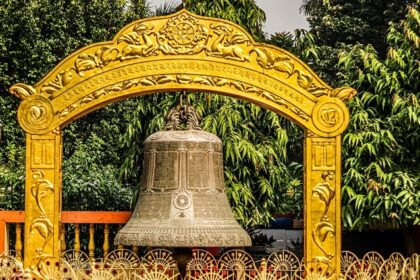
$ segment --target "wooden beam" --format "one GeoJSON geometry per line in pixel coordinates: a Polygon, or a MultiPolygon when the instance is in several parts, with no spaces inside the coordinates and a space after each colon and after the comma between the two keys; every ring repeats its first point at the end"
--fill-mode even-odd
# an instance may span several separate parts
{"type": "MultiPolygon", "coordinates": [[[[126,223],[129,219],[131,215],[131,211],[62,211],[61,223],[76,223],[85,224],[89,223],[100,224],[122,224],[126,223]]],[[[4,221],[6,223],[23,223],[25,216],[25,211],[0,211],[0,221],[4,221]]]]}
{"type": "Polygon", "coordinates": [[[110,211],[63,211],[62,214],[62,220],[61,218],[62,223],[69,223],[90,224],[90,223],[97,224],[125,224],[129,219],[131,215],[132,211],[120,211],[122,212],[110,211]]]}

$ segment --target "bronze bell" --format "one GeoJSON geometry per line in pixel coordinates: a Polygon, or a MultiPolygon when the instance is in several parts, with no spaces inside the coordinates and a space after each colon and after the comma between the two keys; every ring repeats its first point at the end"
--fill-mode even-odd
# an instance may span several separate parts
{"type": "Polygon", "coordinates": [[[176,109],[172,109],[167,118],[167,130],[154,133],[144,141],[144,165],[138,201],[130,219],[127,223],[118,233],[114,241],[115,245],[131,245],[157,247],[230,247],[251,246],[251,239],[234,218],[225,192],[223,165],[222,142],[216,135],[203,131],[199,127],[197,114],[191,106],[179,105],[176,109]],[[187,125],[187,129],[180,129],[183,124],[187,125]]]}

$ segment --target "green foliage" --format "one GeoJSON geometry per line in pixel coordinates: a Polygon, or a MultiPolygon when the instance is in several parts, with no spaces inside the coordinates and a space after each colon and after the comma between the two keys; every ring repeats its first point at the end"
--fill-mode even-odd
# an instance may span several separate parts
{"type": "MultiPolygon", "coordinates": [[[[302,141],[302,133],[294,126],[272,112],[246,102],[222,96],[202,93],[189,96],[190,102],[202,117],[202,125],[203,129],[219,136],[222,140],[224,148],[224,159],[227,193],[236,217],[244,226],[248,227],[268,223],[271,217],[271,213],[281,211],[290,211],[292,204],[284,203],[289,188],[296,188],[302,190],[302,172],[292,172],[300,167],[294,160],[301,160],[302,153],[290,152],[289,139],[285,130],[294,131],[302,141]]],[[[126,148],[125,159],[122,169],[122,174],[132,184],[139,182],[142,169],[142,143],[148,135],[163,128],[165,116],[171,107],[178,104],[178,96],[173,94],[148,96],[138,99],[137,107],[133,111],[131,120],[126,131],[122,137],[122,142],[126,148]]],[[[295,207],[302,205],[301,196],[295,207]]],[[[292,195],[298,197],[301,192],[292,195]]]]}
{"type": "MultiPolygon", "coordinates": [[[[192,104],[203,118],[202,125],[204,129],[217,135],[222,139],[224,147],[224,158],[227,193],[237,219],[246,227],[250,227],[260,224],[267,224],[273,212],[287,212],[295,210],[302,211],[302,173],[293,171],[302,167],[297,162],[302,162],[302,131],[294,125],[271,112],[245,102],[226,97],[202,93],[189,97],[192,104]],[[298,189],[292,194],[287,195],[288,189],[298,189]],[[297,198],[291,203],[287,203],[292,198],[297,198]]],[[[127,182],[134,185],[139,181],[142,170],[142,143],[147,136],[163,127],[165,114],[178,102],[175,95],[168,94],[145,97],[138,100],[137,107],[133,110],[128,128],[122,138],[126,151],[121,172],[127,182]]],[[[192,12],[202,15],[217,17],[233,21],[243,26],[257,38],[263,38],[261,27],[265,20],[265,15],[255,4],[254,0],[242,1],[221,1],[184,1],[185,7],[192,12]]],[[[159,14],[164,14],[175,8],[170,6],[160,8],[159,14]]]]}
{"type": "Polygon", "coordinates": [[[343,52],[339,62],[343,67],[346,80],[359,91],[359,95],[350,103],[351,115],[350,127],[344,138],[344,165],[343,210],[344,226],[348,228],[396,227],[420,224],[420,199],[419,176],[420,110],[418,102],[420,95],[419,51],[420,33],[420,19],[418,10],[411,8],[405,20],[399,25],[393,24],[387,34],[388,54],[383,60],[372,46],[355,45],[350,51],[343,52]]]}
{"type": "Polygon", "coordinates": [[[408,4],[413,4],[417,1],[397,0],[355,0],[351,1],[343,0],[304,0],[301,9],[308,16],[307,19],[313,32],[317,39],[318,44],[332,47],[344,44],[352,45],[358,43],[365,45],[372,44],[382,55],[386,50],[386,44],[385,40],[386,32],[389,26],[389,22],[394,22],[399,20],[404,17],[406,8],[408,4]]]}
{"type": "Polygon", "coordinates": [[[255,0],[199,0],[201,1],[193,0],[185,0],[183,1],[185,8],[196,14],[201,15],[229,20],[240,25],[250,32],[255,38],[260,40],[264,39],[264,34],[262,30],[263,25],[266,19],[264,11],[258,7],[255,0]]]}
{"type": "Polygon", "coordinates": [[[354,44],[371,45],[378,53],[381,58],[385,57],[387,49],[385,37],[390,22],[397,22],[403,18],[408,5],[415,5],[417,0],[355,0],[351,1],[343,0],[304,0],[301,9],[307,16],[307,19],[310,25],[310,32],[315,36],[315,42],[318,47],[318,60],[316,64],[312,65],[313,69],[324,79],[336,88],[346,82],[346,78],[341,76],[341,69],[338,64],[339,55],[341,51],[351,48],[354,44]]]}
{"type": "Polygon", "coordinates": [[[124,152],[124,148],[120,142],[120,135],[124,132],[130,118],[130,112],[136,105],[136,100],[129,99],[125,101],[107,106],[95,112],[88,115],[65,128],[63,137],[64,145],[63,182],[64,189],[63,194],[63,210],[130,210],[133,196],[138,184],[125,184],[119,175],[119,171],[123,161],[121,156],[124,152]]]}
{"type": "Polygon", "coordinates": [[[286,50],[297,56],[307,64],[311,66],[314,66],[320,63],[319,54],[319,46],[315,42],[316,38],[312,33],[307,31],[303,29],[296,29],[293,35],[289,32],[276,33],[270,36],[272,37],[267,41],[270,44],[277,46],[286,50]]]}
{"type": "MultiPolygon", "coordinates": [[[[268,42],[284,48],[302,59],[333,86],[352,85],[360,94],[349,104],[352,113],[350,127],[344,138],[343,219],[345,228],[399,227],[419,223],[419,106],[419,12],[412,7],[402,25],[388,25],[402,18],[407,6],[418,7],[417,1],[329,0],[305,0],[303,8],[309,18],[311,31],[298,30],[293,33],[275,33],[268,42]]],[[[110,40],[122,26],[133,20],[151,15],[145,0],[74,1],[32,0],[5,0],[0,7],[0,86],[0,117],[3,127],[2,141],[0,145],[0,208],[23,209],[24,159],[24,136],[16,121],[16,111],[19,101],[6,92],[16,82],[34,84],[67,55],[77,49],[93,42],[110,40]]],[[[303,133],[297,126],[271,112],[246,102],[211,94],[199,93],[188,97],[202,117],[202,128],[218,135],[224,143],[224,158],[227,192],[237,218],[247,227],[268,223],[272,212],[289,212],[302,213],[303,190],[302,151],[303,133]]],[[[65,209],[94,210],[126,210],[132,206],[132,196],[136,199],[142,166],[142,143],[147,136],[163,127],[165,114],[178,102],[177,94],[159,94],[120,102],[91,113],[64,129],[63,205],[65,209]]],[[[228,19],[241,25],[257,39],[265,39],[261,28],[265,20],[264,12],[257,7],[254,0],[240,0],[196,1],[184,0],[185,7],[197,14],[228,19]]],[[[180,7],[168,5],[158,10],[159,15],[180,7]]]]}
{"type": "Polygon", "coordinates": [[[107,153],[103,149],[107,146],[103,139],[92,133],[87,141],[83,143],[79,140],[75,142],[76,149],[68,160],[64,161],[64,182],[65,190],[63,194],[63,198],[64,202],[63,206],[64,210],[104,210],[108,211],[115,210],[129,210],[133,194],[132,188],[122,186],[118,173],[118,167],[110,163],[106,163],[102,162],[103,159],[107,160],[106,157],[107,153]]]}
{"type": "MultiPolygon", "coordinates": [[[[149,14],[145,1],[62,1],[38,0],[34,1],[7,1],[0,9],[5,16],[1,20],[0,46],[3,50],[0,69],[1,89],[1,117],[4,122],[4,134],[1,152],[2,169],[0,175],[0,181],[5,190],[17,190],[5,192],[3,207],[10,208],[23,207],[24,136],[15,119],[18,101],[7,93],[7,89],[15,82],[35,83],[63,58],[74,50],[93,42],[109,40],[127,22],[149,14]]],[[[136,197],[142,166],[142,142],[149,135],[162,127],[165,114],[177,101],[175,95],[163,94],[144,98],[132,99],[93,112],[64,129],[63,202],[64,209],[102,210],[126,209],[130,207],[131,197],[136,197]]],[[[284,194],[290,180],[301,188],[301,174],[296,178],[290,177],[287,165],[303,155],[299,153],[293,153],[287,162],[286,146],[288,142],[286,128],[296,132],[296,138],[301,140],[302,134],[296,127],[267,111],[246,103],[224,97],[201,94],[193,102],[199,109],[206,129],[219,134],[225,143],[226,169],[228,192],[238,217],[246,225],[268,222],[271,211],[277,211],[276,204],[284,194]],[[260,131],[255,136],[253,131],[260,131]]],[[[254,1],[227,1],[191,3],[185,2],[193,12],[221,17],[242,24],[257,37],[262,35],[261,27],[265,19],[264,13],[256,6],[254,1]]],[[[163,14],[174,7],[166,6],[159,13],[163,14]]],[[[302,149],[298,141],[297,148],[302,149]]]]}
{"type": "MultiPolygon", "coordinates": [[[[148,16],[150,13],[145,0],[74,1],[38,0],[4,0],[0,6],[0,84],[0,119],[3,125],[2,141],[0,145],[0,186],[1,190],[0,207],[10,209],[23,209],[23,198],[25,141],[23,133],[16,121],[16,110],[20,101],[8,93],[7,89],[13,84],[19,82],[34,84],[40,79],[68,54],[90,43],[109,40],[126,24],[136,19],[148,16]]],[[[82,201],[87,194],[82,192],[71,193],[81,188],[80,181],[96,186],[102,194],[116,184],[117,177],[111,172],[117,172],[119,149],[118,137],[113,136],[124,126],[123,109],[126,104],[117,104],[90,114],[85,118],[69,126],[64,132],[64,168],[63,172],[64,198],[64,206],[72,204],[67,198],[76,201],[82,201]],[[92,173],[87,166],[83,167],[82,151],[87,151],[88,147],[90,153],[99,155],[89,158],[89,164],[93,166],[92,173]],[[100,177],[101,164],[105,165],[104,172],[109,180],[94,181],[96,176],[100,177]],[[102,140],[101,145],[93,146],[88,142],[102,140]]],[[[113,202],[100,206],[91,196],[91,209],[111,209],[113,202]]],[[[124,208],[128,208],[123,198],[116,205],[125,204],[124,208]]],[[[116,199],[125,195],[116,193],[116,199]]]]}

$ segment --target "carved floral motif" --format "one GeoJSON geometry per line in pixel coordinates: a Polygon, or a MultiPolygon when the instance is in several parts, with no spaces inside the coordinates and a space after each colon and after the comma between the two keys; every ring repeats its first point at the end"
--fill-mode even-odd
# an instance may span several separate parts
{"type": "Polygon", "coordinates": [[[54,192],[54,187],[52,183],[48,180],[44,178],[44,173],[40,170],[33,170],[33,183],[31,187],[31,195],[35,198],[36,204],[40,213],[36,218],[31,221],[30,227],[30,231],[32,232],[36,231],[44,240],[42,247],[37,249],[39,255],[42,255],[44,249],[47,243],[51,238],[53,234],[53,226],[44,209],[42,201],[48,194],[54,192]]]}
{"type": "Polygon", "coordinates": [[[339,118],[337,109],[333,108],[326,108],[321,110],[320,115],[321,119],[325,125],[329,126],[333,126],[339,121],[338,117],[339,118]]]}
{"type": "Polygon", "coordinates": [[[53,107],[50,101],[45,97],[41,95],[36,94],[31,96],[27,98],[21,103],[18,113],[18,118],[21,126],[25,129],[29,131],[43,131],[48,129],[53,120],[53,116],[54,112],[53,107]]]}
{"type": "Polygon", "coordinates": [[[224,78],[208,76],[192,75],[185,75],[181,74],[179,75],[154,75],[136,79],[127,80],[96,91],[86,96],[60,111],[56,112],[59,118],[63,118],[81,106],[87,104],[104,96],[117,92],[129,89],[135,87],[146,87],[171,83],[182,84],[195,84],[219,87],[230,87],[245,93],[258,95],[275,103],[286,107],[300,118],[306,121],[310,120],[310,116],[298,108],[290,104],[279,96],[265,91],[249,84],[224,78]]]}
{"type": "Polygon", "coordinates": [[[36,90],[31,86],[24,84],[20,83],[16,83],[18,84],[13,85],[9,90],[10,93],[15,96],[22,100],[36,93],[36,90]]]}
{"type": "Polygon", "coordinates": [[[312,237],[314,242],[320,250],[324,253],[325,257],[320,256],[316,259],[319,261],[323,261],[330,264],[330,260],[334,258],[334,254],[330,253],[324,248],[323,244],[326,240],[329,235],[335,236],[335,227],[330,221],[327,214],[330,207],[332,201],[335,196],[335,188],[330,186],[330,181],[334,181],[334,172],[330,171],[326,171],[321,175],[322,179],[322,182],[316,184],[312,192],[313,197],[317,197],[321,200],[324,205],[322,213],[321,220],[316,224],[312,231],[312,237]]]}
{"type": "MultiPolygon", "coordinates": [[[[218,57],[223,59],[254,63],[253,59],[262,69],[273,70],[286,74],[286,80],[296,75],[298,86],[317,97],[324,96],[336,97],[345,100],[352,98],[357,92],[352,88],[343,88],[332,90],[319,84],[310,72],[299,69],[298,62],[288,55],[267,47],[254,45],[248,35],[227,24],[210,24],[206,26],[200,19],[188,13],[184,12],[167,20],[163,27],[158,30],[153,25],[142,22],[135,24],[130,31],[123,34],[118,37],[115,45],[102,46],[93,53],[82,53],[75,59],[74,66],[58,73],[53,80],[42,85],[40,92],[50,95],[57,91],[62,89],[72,81],[75,73],[82,77],[86,72],[96,68],[101,68],[114,61],[122,61],[160,55],[193,55],[204,51],[207,56],[218,57]],[[257,56],[251,56],[254,52],[257,56]]],[[[23,99],[33,93],[27,85],[22,86],[11,89],[11,93],[23,99]]]]}

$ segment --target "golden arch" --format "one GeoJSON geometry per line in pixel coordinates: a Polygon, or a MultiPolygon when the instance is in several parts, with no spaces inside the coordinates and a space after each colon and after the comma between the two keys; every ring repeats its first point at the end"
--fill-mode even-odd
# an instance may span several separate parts
{"type": "Polygon", "coordinates": [[[18,110],[18,121],[27,134],[25,224],[25,267],[29,268],[45,256],[59,257],[60,253],[61,180],[62,140],[61,129],[70,122],[109,103],[130,97],[165,91],[194,90],[223,94],[250,101],[284,116],[301,126],[305,131],[305,255],[307,262],[321,261],[339,272],[341,243],[340,215],[341,133],[346,129],[349,119],[348,111],[343,101],[350,99],[356,92],[350,88],[333,89],[324,82],[305,64],[287,51],[271,46],[257,43],[240,27],[227,21],[197,16],[184,10],[173,15],[136,21],[123,28],[112,41],[89,45],[68,56],[46,76],[34,86],[15,84],[10,88],[10,92],[23,100],[18,110]]]}

